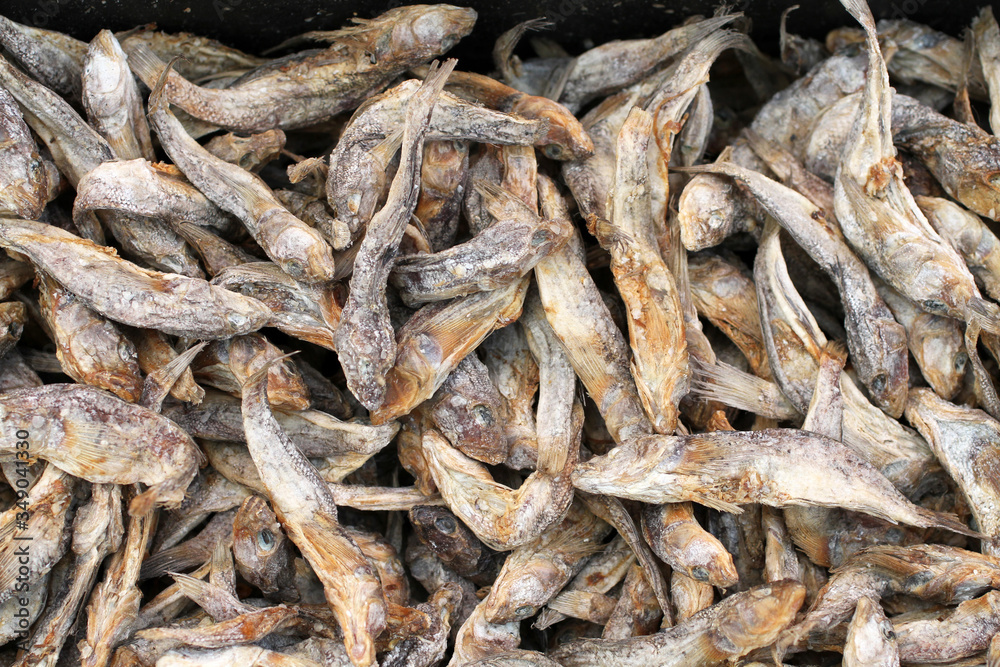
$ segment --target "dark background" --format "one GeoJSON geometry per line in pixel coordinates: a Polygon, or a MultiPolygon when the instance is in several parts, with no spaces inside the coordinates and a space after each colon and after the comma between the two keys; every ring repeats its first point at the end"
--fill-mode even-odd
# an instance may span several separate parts
{"type": "MultiPolygon", "coordinates": [[[[336,29],[352,16],[371,17],[405,2],[398,0],[107,0],[0,0],[0,13],[21,23],[63,31],[87,42],[101,29],[123,30],[155,21],[163,31],[188,31],[209,36],[250,52],[258,52],[306,30],[336,29]]],[[[545,15],[556,24],[548,34],[572,51],[613,39],[651,36],[661,33],[692,14],[711,14],[719,2],[714,0],[472,0],[454,3],[474,7],[480,14],[476,29],[453,53],[461,57],[481,59],[497,35],[520,21],[545,15]]],[[[877,18],[910,18],[957,36],[968,25],[979,7],[988,3],[939,0],[870,0],[871,7],[877,18]]],[[[789,15],[789,28],[792,32],[821,38],[830,28],[854,23],[836,0],[798,0],[803,7],[789,15]]],[[[776,51],[780,13],[794,0],[738,0],[730,3],[753,19],[753,37],[764,50],[776,51]]]]}

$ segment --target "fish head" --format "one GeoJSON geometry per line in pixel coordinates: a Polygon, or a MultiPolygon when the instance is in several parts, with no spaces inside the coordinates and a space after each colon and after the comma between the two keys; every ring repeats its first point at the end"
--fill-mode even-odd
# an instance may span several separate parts
{"type": "Polygon", "coordinates": [[[459,40],[471,32],[477,18],[477,13],[474,9],[443,4],[438,5],[420,5],[400,7],[381,16],[388,18],[395,11],[390,39],[382,47],[383,53],[375,53],[379,59],[389,56],[392,60],[421,62],[446,52],[455,46],[459,40]]]}
{"type": "Polygon", "coordinates": [[[793,621],[797,612],[804,602],[806,589],[800,582],[785,580],[748,590],[723,611],[718,619],[714,630],[715,640],[727,652],[741,656],[751,649],[772,644],[781,631],[793,621]]]}
{"type": "Polygon", "coordinates": [[[272,595],[289,588],[293,588],[294,566],[292,546],[275,515],[261,496],[251,495],[244,500],[235,517],[233,524],[233,551],[239,572],[247,582],[257,587],[266,595],[272,595]]]}
{"type": "Polygon", "coordinates": [[[457,554],[469,547],[468,530],[450,510],[444,507],[424,505],[413,506],[409,512],[409,518],[420,541],[432,548],[437,555],[447,562],[457,554]]]}
{"type": "Polygon", "coordinates": [[[497,579],[484,603],[484,615],[487,621],[493,624],[502,624],[522,621],[533,616],[544,603],[551,598],[561,582],[561,571],[551,562],[535,559],[518,568],[516,585],[509,585],[510,581],[504,582],[504,571],[497,579]]]}

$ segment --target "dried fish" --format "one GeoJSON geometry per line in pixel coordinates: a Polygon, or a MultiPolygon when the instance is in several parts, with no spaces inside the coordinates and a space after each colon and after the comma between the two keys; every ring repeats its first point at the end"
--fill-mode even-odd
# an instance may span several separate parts
{"type": "Polygon", "coordinates": [[[113,557],[103,580],[94,590],[87,609],[86,639],[80,645],[81,666],[95,667],[107,664],[115,647],[132,634],[132,628],[139,611],[141,594],[137,586],[141,563],[145,555],[155,522],[151,513],[130,517],[123,546],[113,557]]]}
{"type": "Polygon", "coordinates": [[[369,223],[356,260],[349,294],[335,336],[338,356],[345,373],[348,386],[361,404],[372,411],[380,407],[386,399],[387,383],[386,374],[394,364],[396,357],[396,339],[389,318],[385,292],[389,274],[406,225],[417,204],[419,177],[418,163],[423,153],[424,139],[437,98],[456,62],[450,59],[442,68],[432,70],[407,107],[402,140],[400,166],[393,180],[386,204],[369,223]]]}
{"type": "Polygon", "coordinates": [[[234,229],[234,221],[181,176],[181,172],[171,165],[140,160],[121,160],[102,163],[87,173],[77,184],[77,195],[74,201],[73,215],[77,226],[90,211],[111,210],[127,214],[165,220],[177,229],[183,222],[224,232],[234,229]]]}
{"type": "MultiPolygon", "coordinates": [[[[196,86],[175,73],[166,76],[165,94],[170,101],[196,118],[231,130],[260,131],[274,128],[289,129],[311,125],[327,119],[340,111],[354,107],[410,67],[427,61],[448,50],[471,30],[476,18],[475,10],[441,4],[394,8],[373,19],[358,20],[357,24],[328,35],[333,45],[322,51],[311,50],[264,63],[249,71],[228,87],[220,90],[196,86]]],[[[144,44],[131,43],[127,45],[131,67],[150,88],[170,69],[144,44]]]]}
{"type": "Polygon", "coordinates": [[[395,364],[386,376],[385,400],[381,407],[371,413],[372,424],[383,424],[407,413],[433,395],[458,364],[492,332],[515,321],[520,315],[528,283],[526,278],[499,289],[475,294],[444,303],[427,305],[415,314],[399,332],[395,364]]]}
{"type": "Polygon", "coordinates": [[[669,503],[644,506],[642,513],[642,528],[646,540],[660,559],[672,567],[676,572],[680,572],[696,581],[724,588],[732,587],[739,579],[731,556],[717,538],[700,526],[694,515],[691,503],[669,503]]]}
{"type": "Polygon", "coordinates": [[[201,146],[190,136],[170,110],[161,81],[154,89],[149,101],[149,118],[166,152],[182,171],[212,202],[240,219],[272,260],[292,277],[307,282],[321,282],[333,279],[334,263],[330,249],[320,234],[287,211],[260,177],[216,157],[201,146]]]}
{"type": "Polygon", "coordinates": [[[56,345],[56,353],[64,372],[76,381],[108,390],[127,402],[137,402],[142,392],[142,380],[136,350],[132,343],[116,326],[87,307],[81,300],[43,273],[39,273],[39,307],[46,326],[56,345]]]}
{"type": "Polygon", "coordinates": [[[649,197],[649,172],[646,161],[647,145],[653,129],[653,115],[634,107],[624,122],[618,138],[615,178],[608,196],[610,218],[605,228],[603,221],[592,220],[598,239],[611,254],[611,267],[619,293],[625,303],[633,358],[631,370],[643,406],[656,433],[671,433],[676,429],[679,403],[688,390],[688,366],[684,320],[680,298],[674,279],[660,255],[655,236],[649,197]]]}
{"type": "Polygon", "coordinates": [[[497,289],[517,280],[531,270],[536,264],[555,251],[569,238],[572,229],[561,219],[544,219],[509,193],[491,184],[479,182],[476,186],[489,212],[497,221],[468,241],[437,253],[408,255],[399,258],[392,270],[391,281],[407,304],[411,306],[434,301],[440,301],[476,292],[497,289]]]}
{"type": "Polygon", "coordinates": [[[147,270],[119,258],[113,250],[95,244],[54,227],[33,221],[3,219],[0,229],[0,245],[25,255],[40,269],[94,310],[112,320],[140,328],[150,328],[178,335],[191,335],[206,338],[220,338],[256,330],[267,322],[270,312],[261,302],[211,285],[202,280],[147,270]]]}
{"type": "MultiPolygon", "coordinates": [[[[605,419],[609,431],[617,442],[652,431],[629,367],[625,341],[581,259],[582,243],[576,234],[563,247],[535,266],[535,273],[540,299],[545,311],[545,316],[560,342],[564,352],[605,419]]],[[[539,174],[538,184],[544,217],[568,219],[569,215],[565,202],[552,181],[539,174]]]]}
{"type": "Polygon", "coordinates": [[[256,587],[266,596],[281,600],[295,601],[299,596],[294,586],[294,574],[292,546],[274,515],[260,496],[250,495],[243,502],[233,522],[233,555],[240,574],[247,582],[256,587]]]}
{"type": "Polygon", "coordinates": [[[573,473],[573,485],[590,493],[602,493],[652,503],[693,501],[732,513],[740,513],[739,504],[757,502],[776,507],[795,505],[815,505],[860,511],[887,520],[925,527],[939,527],[970,536],[974,533],[954,516],[931,511],[912,504],[890,484],[888,480],[847,446],[830,438],[792,429],[767,429],[747,432],[723,431],[686,436],[645,436],[631,440],[603,456],[578,464],[573,473]]]}
{"type": "Polygon", "coordinates": [[[585,640],[566,644],[549,654],[561,664],[568,667],[579,665],[631,665],[636,663],[666,665],[711,665],[744,655],[755,648],[770,644],[782,629],[792,621],[804,599],[805,588],[795,582],[781,582],[738,593],[699,613],[672,629],[652,635],[615,641],[585,640]]]}
{"type": "MultiPolygon", "coordinates": [[[[38,590],[42,578],[68,550],[73,513],[70,506],[76,485],[74,478],[52,465],[48,465],[29,491],[17,481],[23,477],[11,481],[24,495],[19,498],[20,503],[4,511],[0,516],[0,603],[18,599],[20,592],[38,590]],[[18,548],[24,553],[22,541],[31,540],[29,552],[32,557],[28,563],[19,562],[18,548]],[[27,572],[19,571],[19,565],[27,565],[27,572]]],[[[16,466],[21,470],[25,470],[25,466],[16,466]]]]}
{"type": "Polygon", "coordinates": [[[1000,592],[990,591],[981,597],[960,603],[951,614],[941,619],[917,620],[895,624],[893,629],[897,636],[900,660],[907,663],[948,663],[972,656],[987,649],[1000,624],[1000,592]]]}
{"type": "MultiPolygon", "coordinates": [[[[414,97],[422,86],[419,80],[408,80],[359,106],[330,157],[330,168],[326,186],[327,200],[336,211],[338,220],[344,226],[334,246],[340,249],[347,247],[371,219],[378,203],[385,195],[388,164],[399,147],[406,124],[405,119],[415,101],[414,97]]],[[[488,109],[468,102],[448,92],[442,92],[426,125],[426,140],[432,141],[461,139],[483,141],[493,144],[513,144],[530,146],[543,141],[547,131],[547,122],[532,120],[488,109]]]]}
{"type": "Polygon", "coordinates": [[[543,119],[548,121],[547,135],[541,143],[547,157],[558,160],[577,160],[588,157],[594,150],[593,143],[580,123],[567,108],[551,99],[527,94],[506,86],[492,78],[469,72],[453,72],[448,79],[447,90],[467,100],[485,105],[492,109],[531,119],[543,119]]]}
{"type": "Polygon", "coordinates": [[[990,460],[999,453],[992,446],[1000,432],[1000,423],[981,411],[948,403],[927,389],[911,389],[906,412],[908,421],[916,427],[930,444],[939,460],[961,490],[975,519],[978,530],[986,536],[982,544],[983,553],[998,557],[998,540],[1000,536],[1000,502],[990,472],[995,464],[990,460]]]}
{"type": "Polygon", "coordinates": [[[308,388],[301,377],[296,366],[288,359],[283,359],[284,354],[261,334],[255,333],[212,342],[190,363],[195,380],[241,397],[242,384],[260,368],[268,365],[268,400],[274,406],[294,411],[307,409],[310,405],[308,388]]]}
{"type": "Polygon", "coordinates": [[[275,264],[268,262],[253,262],[226,267],[212,279],[212,284],[240,294],[265,304],[271,313],[271,323],[280,330],[295,337],[335,351],[334,334],[341,317],[341,308],[337,296],[336,284],[308,284],[296,281],[275,264]]]}
{"type": "Polygon", "coordinates": [[[128,484],[140,482],[149,487],[130,502],[130,515],[142,515],[155,504],[177,505],[181,502],[186,488],[196,474],[201,458],[200,452],[188,435],[171,421],[147,409],[127,403],[111,394],[89,386],[52,384],[37,388],[15,390],[0,395],[0,409],[8,442],[0,450],[4,456],[14,456],[16,438],[12,436],[20,430],[28,430],[32,437],[31,455],[48,461],[69,473],[95,483],[128,484]],[[40,426],[36,417],[46,415],[40,426]]]}
{"type": "Polygon", "coordinates": [[[430,250],[435,253],[444,250],[454,243],[457,234],[462,201],[465,197],[469,156],[469,142],[458,140],[425,141],[424,153],[421,165],[421,189],[414,215],[420,222],[430,244],[430,250]]]}
{"type": "Polygon", "coordinates": [[[488,548],[447,508],[431,506],[416,506],[409,510],[409,519],[419,540],[434,552],[443,563],[459,575],[480,583],[492,582],[495,578],[498,568],[494,552],[488,548]]]}
{"type": "Polygon", "coordinates": [[[151,161],[154,157],[149,129],[145,117],[137,86],[127,63],[127,58],[118,41],[110,31],[102,30],[93,40],[89,46],[82,74],[82,100],[90,122],[100,134],[106,138],[115,155],[122,160],[146,159],[151,161]]]}
{"type": "Polygon", "coordinates": [[[836,225],[823,217],[823,212],[803,196],[757,173],[729,163],[720,163],[709,167],[700,167],[712,173],[723,173],[733,177],[753,194],[763,208],[781,224],[837,284],[845,312],[847,340],[858,375],[878,406],[894,417],[900,416],[904,405],[908,379],[905,330],[893,319],[892,314],[877,292],[866,267],[850,249],[836,225]]]}
{"type": "Polygon", "coordinates": [[[783,633],[778,643],[779,650],[807,641],[811,637],[818,637],[851,617],[858,600],[866,596],[878,599],[901,593],[922,599],[947,603],[967,601],[995,586],[999,570],[995,560],[990,557],[956,548],[939,545],[916,545],[911,547],[875,546],[858,553],[835,571],[801,621],[783,633]]]}
{"type": "Polygon", "coordinates": [[[858,600],[854,615],[850,624],[844,649],[844,658],[843,663],[845,667],[898,667],[900,658],[895,631],[885,615],[878,600],[870,597],[863,597],[858,600]]]}
{"type": "Polygon", "coordinates": [[[87,53],[87,44],[59,32],[17,23],[5,17],[0,17],[0,40],[5,50],[12,54],[31,76],[62,95],[71,95],[79,98],[81,83],[81,75],[87,53]]]}
{"type": "Polygon", "coordinates": [[[284,132],[275,129],[252,134],[248,137],[242,137],[232,133],[215,137],[205,144],[205,149],[214,156],[218,158],[252,172],[259,172],[261,167],[278,157],[285,145],[286,138],[284,132]]]}
{"type": "Polygon", "coordinates": [[[949,400],[954,398],[961,388],[965,374],[968,358],[961,324],[958,320],[925,312],[878,278],[874,280],[876,288],[897,321],[905,327],[910,351],[924,378],[939,395],[949,400]]]}
{"type": "Polygon", "coordinates": [[[329,490],[316,471],[283,432],[272,414],[266,399],[267,371],[266,366],[249,378],[243,389],[242,407],[248,447],[283,527],[305,556],[322,582],[327,600],[344,633],[344,639],[351,661],[358,666],[373,664],[375,656],[374,638],[386,627],[386,608],[381,585],[373,568],[338,522],[337,508],[329,490]]]}
{"type": "MultiPolygon", "coordinates": [[[[3,167],[0,183],[0,209],[4,214],[33,219],[38,217],[47,203],[56,194],[59,183],[59,176],[53,164],[39,155],[38,149],[15,99],[4,89],[0,94],[0,131],[5,141],[0,153],[0,163],[3,167]]],[[[0,17],[0,35],[2,35],[2,21],[7,20],[0,17]]]]}

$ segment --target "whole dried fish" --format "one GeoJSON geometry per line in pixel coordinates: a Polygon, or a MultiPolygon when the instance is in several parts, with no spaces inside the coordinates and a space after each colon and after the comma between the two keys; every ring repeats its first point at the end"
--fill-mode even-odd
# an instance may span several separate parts
{"type": "Polygon", "coordinates": [[[77,195],[74,201],[73,214],[78,226],[88,212],[102,210],[111,210],[133,215],[164,220],[176,228],[183,223],[212,228],[221,232],[231,231],[234,227],[233,220],[183,178],[179,170],[172,166],[143,160],[122,160],[103,163],[87,173],[77,184],[77,195]]]}
{"type": "Polygon", "coordinates": [[[652,635],[615,641],[585,640],[566,644],[549,654],[564,666],[653,664],[664,665],[711,665],[744,655],[755,648],[770,644],[782,629],[790,623],[804,600],[805,588],[796,582],[781,582],[738,593],[707,609],[669,630],[652,635]]]}
{"type": "Polygon", "coordinates": [[[15,390],[0,395],[0,411],[3,415],[3,428],[8,435],[7,442],[0,450],[4,456],[14,456],[16,438],[12,436],[20,429],[29,430],[32,436],[31,454],[48,461],[71,474],[96,483],[129,484],[141,482],[149,487],[130,502],[130,515],[142,515],[155,504],[177,505],[182,501],[185,490],[197,472],[201,457],[200,452],[188,435],[171,421],[147,409],[127,403],[111,394],[89,386],[52,384],[37,388],[15,390]],[[44,423],[39,427],[37,417],[45,414],[44,423]]]}
{"type": "Polygon", "coordinates": [[[844,658],[843,663],[845,667],[898,667],[900,658],[895,632],[892,625],[885,616],[878,600],[868,597],[863,597],[858,600],[854,615],[850,624],[844,649],[844,658]]]}
{"type": "Polygon", "coordinates": [[[33,221],[3,219],[0,225],[0,246],[24,254],[40,269],[98,313],[112,320],[137,327],[154,329],[182,336],[191,335],[206,338],[220,338],[256,331],[268,321],[271,312],[261,302],[211,285],[202,280],[147,270],[119,258],[113,250],[95,244],[54,227],[33,221]]]}
{"type": "Polygon", "coordinates": [[[42,317],[56,345],[56,353],[64,372],[78,382],[106,389],[126,401],[135,403],[139,399],[142,391],[142,380],[136,350],[132,343],[116,326],[87,307],[80,299],[64,289],[44,273],[39,273],[39,305],[42,317]]]}
{"type": "Polygon", "coordinates": [[[901,593],[922,599],[947,603],[970,600],[995,585],[1000,570],[992,557],[942,545],[916,545],[911,547],[875,546],[858,553],[834,572],[802,620],[783,633],[778,643],[779,650],[807,641],[811,637],[820,637],[840,623],[850,618],[858,600],[866,596],[878,599],[901,593]]]}
{"type": "MultiPolygon", "coordinates": [[[[617,441],[626,440],[636,435],[649,433],[652,429],[631,375],[625,341],[581,259],[582,243],[576,234],[563,247],[535,266],[535,273],[540,299],[545,311],[545,316],[560,342],[562,349],[598,407],[611,435],[617,441]]],[[[568,219],[569,215],[566,205],[554,182],[539,174],[538,183],[541,205],[545,217],[568,219]]]]}
{"type": "MultiPolygon", "coordinates": [[[[176,73],[167,76],[165,93],[169,100],[196,118],[233,130],[260,131],[274,128],[289,129],[311,125],[327,119],[340,111],[354,107],[408,68],[427,61],[448,50],[471,30],[477,16],[475,10],[441,4],[397,7],[373,19],[359,19],[355,25],[330,34],[331,47],[321,51],[312,50],[264,63],[249,71],[228,87],[220,90],[195,86],[176,73]]],[[[128,43],[130,65],[150,89],[168,69],[145,44],[128,43]]]]}
{"type": "Polygon", "coordinates": [[[5,214],[32,219],[37,218],[47,203],[57,191],[60,176],[52,163],[42,158],[14,98],[5,89],[0,94],[0,134],[4,142],[0,152],[0,163],[3,167],[0,179],[0,209],[5,214]]]}
{"type": "Polygon", "coordinates": [[[137,86],[127,63],[127,58],[118,41],[110,31],[102,30],[93,40],[89,46],[82,74],[82,99],[90,122],[100,134],[106,138],[115,155],[124,161],[144,158],[152,160],[154,155],[150,136],[137,86]]]}
{"type": "Polygon", "coordinates": [[[161,81],[154,89],[149,101],[149,118],[166,152],[193,184],[218,206],[239,218],[269,256],[289,275],[305,282],[323,282],[333,278],[334,264],[330,248],[320,234],[287,211],[260,177],[214,156],[197,143],[186,131],[170,110],[161,81]]]}
{"type": "Polygon", "coordinates": [[[271,412],[266,398],[267,372],[266,366],[250,377],[244,386],[242,402],[247,445],[274,506],[280,522],[307,559],[322,582],[327,600],[344,633],[344,639],[351,662],[359,666],[373,664],[375,657],[374,639],[386,626],[386,608],[381,585],[374,570],[356,544],[338,523],[337,508],[329,489],[316,471],[283,432],[271,412]]]}
{"type": "Polygon", "coordinates": [[[403,133],[400,163],[385,205],[369,223],[356,260],[349,293],[335,337],[338,355],[351,391],[366,408],[373,411],[381,406],[386,396],[386,374],[394,364],[396,357],[396,339],[389,318],[385,292],[389,274],[406,225],[417,204],[419,177],[418,163],[423,153],[424,139],[437,98],[456,62],[450,59],[441,69],[433,69],[407,107],[403,133]]]}
{"type": "Polygon", "coordinates": [[[568,240],[571,230],[563,219],[544,219],[509,193],[491,184],[479,182],[475,185],[486,203],[486,208],[497,221],[468,241],[437,253],[407,255],[398,259],[393,268],[390,279],[408,305],[444,300],[476,292],[500,288],[520,278],[568,240]]]}
{"type": "Polygon", "coordinates": [[[889,483],[887,479],[844,444],[825,437],[791,429],[767,429],[762,431],[734,432],[723,431],[687,436],[644,436],[627,442],[603,456],[578,464],[573,473],[573,485],[590,493],[602,493],[653,503],[693,501],[734,513],[740,513],[739,504],[757,502],[776,507],[795,505],[815,505],[861,511],[886,520],[926,527],[939,527],[963,534],[975,534],[954,516],[934,512],[912,504],[889,483]]]}
{"type": "Polygon", "coordinates": [[[606,229],[602,221],[593,220],[598,239],[611,254],[611,267],[619,293],[625,303],[633,358],[631,369],[641,401],[656,433],[672,433],[677,425],[678,405],[688,390],[688,365],[684,319],[680,299],[674,279],[660,255],[655,236],[649,197],[649,173],[646,161],[647,145],[653,129],[653,115],[634,107],[623,124],[618,138],[615,177],[609,195],[609,219],[606,229]]]}

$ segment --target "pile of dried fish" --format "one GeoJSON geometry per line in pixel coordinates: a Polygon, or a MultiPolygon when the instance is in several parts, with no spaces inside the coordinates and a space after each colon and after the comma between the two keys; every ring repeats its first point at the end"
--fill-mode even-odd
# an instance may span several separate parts
{"type": "Polygon", "coordinates": [[[474,28],[475,11],[447,5],[400,7],[340,30],[305,33],[262,59],[197,36],[144,29],[97,35],[90,44],[0,18],[0,473],[0,664],[171,667],[203,665],[428,667],[434,665],[813,665],[1000,664],[1000,226],[1000,142],[976,118],[1000,132],[1000,28],[988,7],[961,40],[906,20],[875,22],[864,0],[841,0],[858,23],[814,42],[782,30],[780,61],[757,50],[739,13],[694,18],[654,39],[611,42],[573,57],[541,32],[532,37],[536,58],[517,45],[536,20],[505,33],[494,48],[494,77],[437,60],[474,28]]]}

